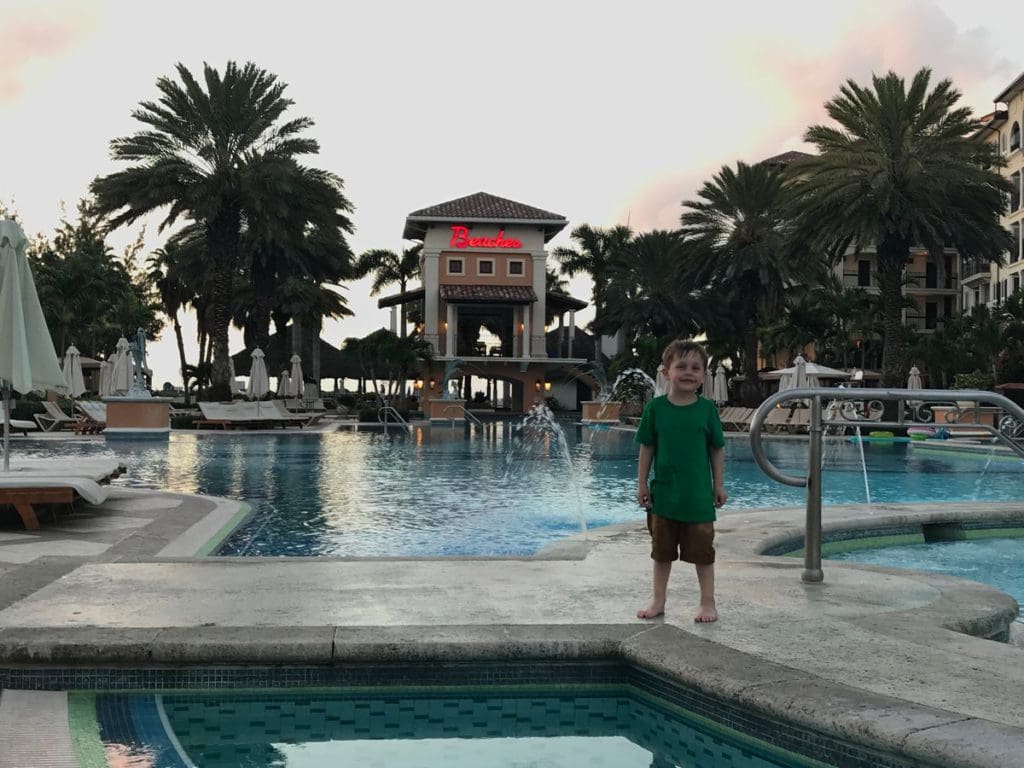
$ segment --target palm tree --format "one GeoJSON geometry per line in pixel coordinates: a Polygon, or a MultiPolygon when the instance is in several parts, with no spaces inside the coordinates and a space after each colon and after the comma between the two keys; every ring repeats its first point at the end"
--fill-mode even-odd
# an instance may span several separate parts
{"type": "Polygon", "coordinates": [[[788,197],[781,170],[765,164],[748,165],[740,161],[735,169],[725,166],[701,188],[696,201],[683,201],[685,211],[681,216],[683,231],[696,249],[693,263],[698,281],[706,281],[720,301],[737,307],[743,338],[743,381],[740,398],[746,406],[757,406],[761,400],[758,370],[758,326],[761,318],[776,316],[789,286],[818,281],[823,271],[818,260],[793,247],[787,208],[788,197]]]}
{"type": "Polygon", "coordinates": [[[178,315],[179,311],[191,297],[192,292],[181,274],[176,244],[169,242],[166,247],[153,252],[147,261],[148,268],[147,279],[159,296],[162,303],[163,312],[170,318],[175,335],[179,357],[179,363],[186,404],[189,404],[189,389],[186,377],[187,362],[181,326],[178,315]]]}
{"type": "Polygon", "coordinates": [[[274,241],[290,245],[304,237],[307,226],[339,235],[352,227],[344,214],[352,208],[341,192],[341,180],[331,174],[301,166],[294,158],[319,152],[317,141],[299,135],[314,124],[306,117],[280,122],[292,101],[283,95],[286,86],[273,75],[249,63],[241,67],[229,61],[223,74],[204,63],[205,89],[181,63],[176,68],[180,83],[165,77],[156,82],[161,94],[158,102],[142,102],[132,117],[148,126],[142,131],[110,142],[114,159],[135,163],[131,167],[94,180],[92,187],[102,212],[113,214],[112,225],[128,224],[158,209],[167,209],[160,230],[186,217],[202,228],[214,272],[211,296],[213,359],[211,397],[229,398],[228,328],[231,318],[233,289],[241,261],[241,233],[277,222],[281,231],[274,241]],[[315,199],[318,204],[298,206],[309,215],[304,218],[293,215],[293,200],[315,199]]]}
{"type": "MultiPolygon", "coordinates": [[[[422,242],[404,250],[401,255],[389,249],[371,249],[361,254],[355,264],[354,273],[355,278],[362,278],[372,273],[374,277],[370,293],[374,296],[378,295],[385,286],[398,283],[400,293],[405,294],[409,281],[420,277],[420,256],[422,249],[422,242]]],[[[400,336],[405,337],[407,333],[407,306],[404,302],[400,305],[401,319],[401,329],[400,336]]]]}
{"type": "Polygon", "coordinates": [[[595,316],[593,323],[595,331],[601,326],[601,316],[605,308],[605,297],[611,268],[614,263],[623,257],[632,238],[632,232],[628,226],[619,225],[605,230],[585,224],[575,228],[570,236],[578,245],[578,249],[557,246],[551,253],[561,262],[561,271],[571,277],[581,273],[589,275],[593,283],[593,301],[595,316]]]}
{"type": "Polygon", "coordinates": [[[870,89],[849,80],[825,107],[838,127],[815,125],[806,130],[805,140],[816,145],[820,154],[791,164],[801,232],[822,247],[842,251],[849,247],[874,247],[884,311],[882,375],[884,386],[900,386],[903,375],[902,351],[900,346],[903,273],[914,244],[938,252],[949,242],[963,255],[997,261],[1010,246],[1010,235],[998,224],[1009,183],[994,170],[1001,162],[993,146],[969,137],[976,125],[969,109],[955,107],[961,96],[949,80],[942,80],[929,92],[930,69],[918,70],[909,86],[895,72],[873,77],[870,89]]]}

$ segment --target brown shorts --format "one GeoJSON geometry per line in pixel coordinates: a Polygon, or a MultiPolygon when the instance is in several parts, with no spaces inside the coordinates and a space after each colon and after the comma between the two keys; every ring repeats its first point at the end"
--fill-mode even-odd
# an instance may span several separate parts
{"type": "Polygon", "coordinates": [[[671,562],[677,559],[698,565],[709,565],[715,563],[715,551],[713,546],[714,534],[714,522],[696,523],[687,523],[647,512],[647,526],[652,538],[652,547],[651,558],[658,562],[671,562]]]}

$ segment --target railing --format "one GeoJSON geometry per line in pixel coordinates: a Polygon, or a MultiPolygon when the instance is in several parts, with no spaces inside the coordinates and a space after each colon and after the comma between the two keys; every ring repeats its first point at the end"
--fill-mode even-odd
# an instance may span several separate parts
{"type": "Polygon", "coordinates": [[[456,418],[454,414],[461,412],[465,419],[482,427],[483,423],[478,417],[466,409],[464,405],[457,403],[444,408],[441,415],[449,418],[451,422],[451,426],[454,427],[454,423],[456,418]]]}
{"type": "Polygon", "coordinates": [[[917,426],[945,426],[952,434],[969,428],[973,433],[981,432],[1006,445],[1024,459],[1024,408],[1003,396],[992,392],[976,390],[922,390],[841,388],[789,388],[770,397],[756,410],[750,426],[751,448],[755,461],[768,476],[780,483],[807,489],[805,544],[804,583],[818,583],[824,580],[821,565],[822,524],[821,519],[821,491],[823,426],[903,428],[917,426]],[[762,426],[768,414],[779,404],[796,400],[807,401],[810,405],[808,472],[806,478],[785,474],[772,464],[765,454],[762,443],[762,426]],[[896,420],[883,420],[885,409],[883,403],[893,403],[896,420]],[[943,406],[944,421],[936,422],[935,406],[943,406]],[[827,400],[830,418],[824,419],[822,405],[827,400]],[[991,424],[983,423],[983,417],[989,417],[991,424]],[[965,420],[970,415],[974,421],[965,420]]]}
{"type": "Polygon", "coordinates": [[[393,406],[383,406],[378,411],[378,421],[383,423],[385,431],[387,430],[389,416],[393,417],[394,421],[400,425],[411,435],[412,433],[412,427],[393,406]]]}

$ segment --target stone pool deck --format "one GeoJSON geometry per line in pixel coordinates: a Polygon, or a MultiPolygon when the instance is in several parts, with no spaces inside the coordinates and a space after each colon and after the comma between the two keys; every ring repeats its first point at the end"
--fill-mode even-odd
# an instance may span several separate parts
{"type": "MultiPolygon", "coordinates": [[[[633,618],[649,594],[648,536],[640,523],[599,529],[525,559],[206,559],[191,557],[240,511],[236,502],[117,487],[107,503],[59,519],[35,533],[0,528],[0,667],[258,663],[337,664],[371,661],[621,657],[695,688],[738,701],[756,711],[933,766],[1003,766],[1024,764],[1024,655],[1019,647],[974,637],[1000,634],[1018,609],[1013,599],[989,587],[931,574],[826,563],[824,585],[803,585],[800,559],[760,556],[767,545],[802,537],[803,509],[725,512],[718,525],[719,623],[695,626],[696,585],[691,569],[680,567],[673,576],[668,614],[650,623],[633,618]]],[[[1024,520],[1024,504],[830,507],[825,510],[826,530],[911,525],[962,519],[1024,520]]],[[[0,765],[67,765],[59,723],[33,731],[13,731],[19,692],[0,693],[0,765]],[[55,753],[50,762],[13,762],[45,748],[55,753]]]]}

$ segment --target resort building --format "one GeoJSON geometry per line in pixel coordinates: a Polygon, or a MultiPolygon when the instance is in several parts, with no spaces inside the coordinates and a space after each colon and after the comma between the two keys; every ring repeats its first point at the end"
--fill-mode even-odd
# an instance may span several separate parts
{"type": "Polygon", "coordinates": [[[433,360],[423,370],[420,383],[424,409],[432,418],[448,418],[458,409],[457,403],[476,400],[479,405],[522,412],[547,395],[557,397],[564,407],[577,408],[578,377],[572,372],[588,361],[576,347],[578,338],[574,314],[587,306],[585,302],[546,288],[547,243],[568,224],[565,216],[482,192],[414,211],[406,217],[403,238],[421,241],[422,287],[380,299],[378,307],[392,307],[392,330],[398,332],[398,307],[409,304],[413,316],[422,313],[421,335],[432,348],[433,360]]]}
{"type": "Polygon", "coordinates": [[[980,304],[995,305],[1020,290],[1024,273],[1024,244],[1022,240],[1022,224],[1024,218],[1024,153],[1021,134],[1024,130],[1024,73],[995,98],[995,110],[983,119],[983,125],[975,135],[979,139],[996,145],[1005,162],[1001,172],[1015,188],[1009,194],[1007,212],[1001,220],[1004,227],[1012,233],[1015,244],[1001,264],[991,264],[982,260],[966,258],[962,260],[963,290],[963,304],[965,311],[980,304]]]}

